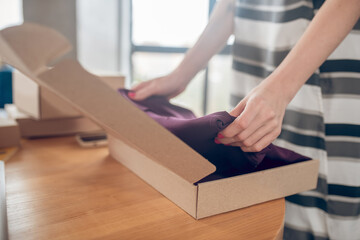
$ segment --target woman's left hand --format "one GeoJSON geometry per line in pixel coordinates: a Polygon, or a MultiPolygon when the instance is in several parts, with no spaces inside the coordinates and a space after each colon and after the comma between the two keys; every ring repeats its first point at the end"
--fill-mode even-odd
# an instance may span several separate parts
{"type": "Polygon", "coordinates": [[[216,143],[234,146],[239,146],[244,152],[258,152],[266,147],[279,136],[286,107],[289,102],[286,92],[282,87],[277,84],[273,84],[266,79],[249,93],[229,114],[237,118],[227,128],[220,132],[215,140],[216,143]]]}

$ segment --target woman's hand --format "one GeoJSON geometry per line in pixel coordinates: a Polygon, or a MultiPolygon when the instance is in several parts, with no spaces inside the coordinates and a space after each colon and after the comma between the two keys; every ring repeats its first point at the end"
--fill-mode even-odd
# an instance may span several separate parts
{"type": "Polygon", "coordinates": [[[154,95],[163,96],[167,97],[169,99],[174,97],[178,95],[185,90],[188,82],[175,73],[171,73],[171,74],[144,82],[141,83],[131,89],[131,92],[129,92],[129,97],[135,100],[142,100],[154,95]]]}
{"type": "Polygon", "coordinates": [[[267,146],[278,137],[281,131],[281,127],[286,107],[289,102],[289,98],[284,93],[283,87],[272,84],[266,79],[249,93],[230,113],[231,116],[237,117],[234,122],[221,132],[215,140],[215,142],[233,146],[239,146],[244,152],[259,152],[267,146]]]}
{"type": "Polygon", "coordinates": [[[162,95],[171,98],[176,96],[185,90],[186,86],[189,82],[201,69],[205,68],[207,63],[211,57],[221,50],[233,32],[234,24],[235,0],[223,0],[217,2],[213,10],[208,24],[193,47],[188,50],[184,58],[175,71],[165,77],[157,78],[147,82],[142,83],[133,88],[133,93],[128,96],[136,100],[141,100],[153,95],[162,95]]]}
{"type": "Polygon", "coordinates": [[[360,0],[351,0],[345,1],[339,0],[325,1],[325,2],[313,19],[303,35],[286,57],[273,73],[258,86],[246,96],[230,114],[238,118],[224,130],[220,134],[214,141],[218,143],[229,144],[235,146],[239,146],[245,151],[252,152],[256,152],[261,150],[269,144],[279,135],[286,106],[305,82],[328,57],[343,40],[351,30],[358,20],[360,15],[360,0]]]}

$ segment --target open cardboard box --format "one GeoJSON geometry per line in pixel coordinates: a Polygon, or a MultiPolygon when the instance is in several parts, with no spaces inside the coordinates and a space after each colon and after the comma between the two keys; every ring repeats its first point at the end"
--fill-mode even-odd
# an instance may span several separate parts
{"type": "Polygon", "coordinates": [[[54,58],[62,55],[68,47],[65,39],[54,30],[37,25],[27,23],[20,26],[5,29],[0,32],[0,54],[3,60],[13,66],[43,87],[57,95],[103,127],[109,135],[110,153],[115,158],[192,216],[197,219],[233,210],[312,189],[316,187],[318,171],[318,160],[312,160],[229,178],[196,184],[199,180],[216,171],[216,167],[140,110],[107,85],[100,81],[98,77],[87,72],[76,60],[62,60],[51,68],[47,67],[54,58]]]}

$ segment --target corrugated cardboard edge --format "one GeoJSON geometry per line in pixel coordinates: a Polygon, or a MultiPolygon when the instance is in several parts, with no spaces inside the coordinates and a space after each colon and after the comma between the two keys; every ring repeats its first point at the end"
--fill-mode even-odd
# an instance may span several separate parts
{"type": "Polygon", "coordinates": [[[193,217],[196,218],[196,210],[197,186],[194,185],[186,181],[182,178],[168,170],[161,165],[153,161],[127,145],[123,142],[110,135],[108,136],[109,142],[109,149],[111,156],[133,172],[150,185],[193,217]]]}
{"type": "Polygon", "coordinates": [[[198,184],[198,194],[197,217],[199,219],[217,214],[234,210],[256,204],[291,195],[315,188],[317,183],[319,163],[319,160],[310,160],[266,170],[220,180],[208,182],[198,184]]]}

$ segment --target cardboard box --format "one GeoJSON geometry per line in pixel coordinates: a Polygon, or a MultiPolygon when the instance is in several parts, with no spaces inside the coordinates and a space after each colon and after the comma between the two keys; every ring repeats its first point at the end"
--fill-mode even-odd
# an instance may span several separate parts
{"type": "Polygon", "coordinates": [[[18,124],[14,120],[9,117],[5,110],[1,109],[0,110],[0,148],[6,148],[20,145],[20,140],[21,138],[18,124]]]}
{"type": "Polygon", "coordinates": [[[52,38],[52,42],[56,41],[56,34],[47,28],[31,24],[26,24],[6,29],[0,32],[0,53],[4,61],[17,68],[26,75],[30,75],[39,85],[43,86],[71,104],[79,111],[93,120],[104,128],[110,136],[110,152],[115,158],[192,216],[198,219],[282,197],[306,190],[316,188],[319,160],[313,160],[244,175],[198,184],[194,184],[216,170],[215,166],[145,114],[104,83],[100,81],[98,77],[89,73],[75,60],[62,60],[50,69],[46,69],[40,65],[46,66],[47,61],[39,58],[36,63],[26,61],[37,52],[29,47],[31,46],[41,52],[40,56],[46,56],[49,51],[61,52],[53,49],[58,44],[50,45],[43,41],[43,37],[52,38]],[[32,70],[34,65],[43,70],[32,70]],[[23,49],[23,45],[29,45],[27,49],[23,49]]]}
{"type": "Polygon", "coordinates": [[[84,132],[93,132],[102,131],[102,128],[89,119],[85,117],[61,118],[56,119],[38,120],[34,119],[30,117],[24,113],[20,112],[15,105],[11,104],[6,104],[5,108],[10,117],[16,121],[20,132],[21,137],[27,138],[46,137],[68,135],[84,132]]]}

